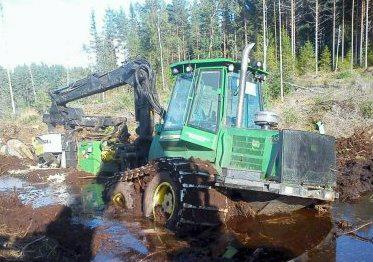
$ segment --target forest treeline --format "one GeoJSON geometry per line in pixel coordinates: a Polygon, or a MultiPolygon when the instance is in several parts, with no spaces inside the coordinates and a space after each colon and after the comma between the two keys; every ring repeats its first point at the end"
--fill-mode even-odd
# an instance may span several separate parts
{"type": "Polygon", "coordinates": [[[138,57],[144,57],[150,61],[157,73],[157,85],[160,90],[169,90],[172,80],[168,65],[179,60],[224,57],[240,59],[240,53],[246,43],[252,42],[256,43],[254,56],[269,73],[266,86],[266,94],[269,99],[281,98],[288,91],[293,78],[307,74],[320,74],[333,71],[347,73],[357,68],[365,68],[373,64],[372,25],[372,0],[173,0],[169,1],[159,0],[146,0],[141,3],[135,2],[131,3],[129,10],[117,9],[107,9],[103,17],[97,17],[93,11],[90,18],[90,40],[83,47],[90,59],[90,66],[86,68],[68,68],[58,65],[51,66],[42,64],[23,65],[10,70],[8,76],[6,68],[0,68],[0,88],[1,92],[0,109],[12,109],[11,96],[9,88],[9,78],[12,82],[14,107],[19,108],[31,106],[41,109],[48,104],[47,89],[64,85],[68,82],[82,77],[91,72],[104,72],[117,67],[122,61],[138,57]]]}

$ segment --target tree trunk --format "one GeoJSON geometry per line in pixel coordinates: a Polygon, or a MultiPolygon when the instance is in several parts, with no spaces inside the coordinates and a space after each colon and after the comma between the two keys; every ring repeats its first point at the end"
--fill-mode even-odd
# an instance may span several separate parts
{"type": "Polygon", "coordinates": [[[247,17],[245,9],[243,12],[244,12],[244,29],[245,45],[249,44],[248,43],[248,39],[247,30],[247,17]]]}
{"type": "Polygon", "coordinates": [[[344,0],[342,2],[342,33],[341,50],[341,58],[342,62],[344,61],[345,49],[344,50],[345,46],[345,41],[344,43],[345,37],[345,7],[344,0]]]}
{"type": "Polygon", "coordinates": [[[180,44],[178,39],[178,47],[177,45],[178,49],[178,53],[177,51],[178,55],[178,60],[180,63],[181,59],[181,49],[180,44]]]}
{"type": "Polygon", "coordinates": [[[315,73],[318,74],[318,33],[319,19],[318,0],[316,0],[315,3],[315,73]]]}
{"type": "Polygon", "coordinates": [[[336,61],[334,71],[337,71],[338,67],[339,53],[339,48],[340,40],[341,28],[339,24],[338,31],[337,43],[336,52],[336,61]]]}
{"type": "Polygon", "coordinates": [[[368,18],[369,14],[369,0],[366,0],[366,10],[365,20],[366,18],[365,27],[365,66],[364,64],[365,70],[368,66],[368,40],[369,22],[368,18]]]}
{"type": "Polygon", "coordinates": [[[16,113],[16,109],[15,105],[14,96],[13,90],[11,77],[9,68],[7,67],[6,71],[7,71],[8,84],[10,93],[11,103],[13,115],[17,114],[16,113]]]}
{"type": "Polygon", "coordinates": [[[364,0],[362,0],[361,3],[361,17],[360,24],[360,38],[359,55],[359,62],[360,66],[363,66],[363,50],[364,32],[364,19],[365,9],[364,11],[365,5],[364,0]]]}
{"type": "Polygon", "coordinates": [[[159,17],[157,14],[157,23],[158,39],[160,51],[160,57],[161,69],[162,83],[162,87],[164,91],[165,89],[165,79],[164,72],[163,57],[163,53],[161,37],[161,31],[160,26],[159,17]]]}
{"type": "Polygon", "coordinates": [[[70,68],[66,67],[66,85],[69,85],[70,81],[70,74],[69,69],[70,68]]]}
{"type": "MultiPolygon", "coordinates": [[[[355,30],[354,35],[355,38],[354,43],[355,43],[354,58],[355,64],[358,63],[359,56],[358,55],[358,30],[355,30]]],[[[358,25],[358,17],[357,15],[355,16],[357,21],[355,21],[358,25]]]]}
{"type": "Polygon", "coordinates": [[[235,55],[234,57],[237,61],[238,57],[238,53],[237,38],[237,33],[235,30],[234,39],[234,41],[235,55]]]}
{"type": "Polygon", "coordinates": [[[291,42],[292,54],[292,58],[295,59],[296,50],[295,49],[295,0],[291,0],[291,42]]]}
{"type": "Polygon", "coordinates": [[[200,33],[198,27],[196,27],[196,33],[195,31],[196,36],[196,40],[197,54],[197,59],[200,59],[200,43],[199,41],[200,37],[200,33]]]}
{"type": "Polygon", "coordinates": [[[280,89],[281,99],[282,103],[284,100],[284,96],[283,79],[283,75],[282,58],[282,29],[281,12],[281,4],[280,0],[278,0],[279,16],[279,48],[280,66],[280,89]]]}
{"type": "Polygon", "coordinates": [[[276,10],[276,0],[274,0],[273,4],[274,14],[274,26],[275,42],[275,48],[276,64],[277,62],[278,55],[277,52],[277,25],[276,10]]]}
{"type": "Polygon", "coordinates": [[[209,51],[209,58],[211,58],[212,51],[213,45],[214,32],[213,23],[213,18],[215,14],[211,17],[210,22],[210,36],[209,51]]]}
{"type": "Polygon", "coordinates": [[[350,64],[350,68],[351,72],[353,70],[354,58],[354,0],[352,0],[352,4],[351,17],[351,55],[350,60],[351,58],[350,64]]]}
{"type": "Polygon", "coordinates": [[[31,83],[33,94],[35,103],[37,100],[36,93],[35,84],[32,71],[31,68],[31,67],[29,64],[28,67],[31,83]]]}
{"type": "Polygon", "coordinates": [[[333,0],[333,28],[332,33],[333,31],[332,35],[333,39],[332,40],[332,68],[335,69],[335,58],[336,60],[335,55],[335,29],[336,13],[336,0],[333,0]]]}
{"type": "Polygon", "coordinates": [[[267,66],[267,45],[266,28],[266,4],[265,0],[262,0],[263,8],[263,69],[266,70],[267,66]]]}
{"type": "Polygon", "coordinates": [[[223,57],[226,58],[226,34],[224,29],[223,36],[223,57]]]}
{"type": "Polygon", "coordinates": [[[187,52],[185,42],[186,44],[185,40],[185,36],[183,33],[182,43],[183,43],[182,47],[183,45],[183,60],[187,60],[186,59],[187,52]]]}
{"type": "Polygon", "coordinates": [[[177,38],[177,46],[178,52],[177,50],[178,56],[178,60],[180,63],[181,59],[181,52],[182,52],[180,44],[179,29],[177,28],[176,36],[177,38]]]}

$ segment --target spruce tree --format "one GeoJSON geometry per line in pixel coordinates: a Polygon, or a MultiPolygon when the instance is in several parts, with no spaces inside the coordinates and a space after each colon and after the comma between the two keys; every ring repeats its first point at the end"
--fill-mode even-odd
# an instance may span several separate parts
{"type": "Polygon", "coordinates": [[[301,48],[299,54],[297,64],[298,73],[301,75],[308,73],[313,71],[314,65],[315,55],[312,43],[308,40],[301,48]]]}
{"type": "Polygon", "coordinates": [[[331,53],[327,45],[326,45],[322,52],[320,59],[319,64],[320,69],[325,72],[329,72],[331,69],[331,53]]]}

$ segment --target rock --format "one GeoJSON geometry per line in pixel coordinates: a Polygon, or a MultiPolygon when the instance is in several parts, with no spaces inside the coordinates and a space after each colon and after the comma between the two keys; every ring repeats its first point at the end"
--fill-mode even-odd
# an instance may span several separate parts
{"type": "Polygon", "coordinates": [[[12,140],[8,140],[6,144],[6,154],[12,156],[14,156],[20,158],[26,158],[33,159],[34,157],[31,151],[28,146],[21,141],[16,139],[10,139],[12,140]]]}
{"type": "Polygon", "coordinates": [[[7,155],[7,146],[5,145],[1,145],[0,148],[0,154],[5,155],[7,155]]]}

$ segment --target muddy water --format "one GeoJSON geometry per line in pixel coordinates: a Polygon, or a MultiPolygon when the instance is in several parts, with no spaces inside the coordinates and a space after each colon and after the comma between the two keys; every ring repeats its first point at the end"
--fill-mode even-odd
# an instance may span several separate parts
{"type": "MultiPolygon", "coordinates": [[[[105,214],[105,208],[102,198],[102,185],[93,183],[80,187],[68,185],[62,173],[50,177],[47,183],[31,183],[20,177],[5,176],[0,178],[0,192],[15,192],[23,203],[32,205],[34,209],[58,203],[72,207],[73,213],[70,223],[82,225],[94,231],[91,241],[92,261],[117,261],[147,259],[151,260],[155,259],[160,260],[171,259],[183,261],[187,259],[228,258],[243,260],[250,258],[257,260],[285,261],[296,257],[316,261],[324,260],[333,261],[369,261],[373,256],[373,244],[355,236],[345,235],[334,238],[336,221],[345,220],[354,225],[359,225],[373,219],[373,211],[372,198],[368,196],[353,204],[335,203],[330,214],[320,215],[310,210],[302,210],[290,216],[261,217],[254,220],[240,217],[234,218],[224,227],[190,235],[177,236],[165,229],[158,227],[148,220],[130,217],[125,215],[115,219],[105,214]]],[[[358,235],[366,239],[373,239],[373,226],[357,231],[358,235]]]]}
{"type": "MultiPolygon", "coordinates": [[[[373,258],[373,225],[371,225],[357,231],[357,235],[363,237],[361,238],[349,235],[343,235],[337,238],[336,249],[336,257],[341,261],[364,261],[370,259],[371,262],[373,258]],[[371,242],[362,239],[362,238],[371,240],[371,242]]],[[[352,204],[350,203],[336,203],[332,209],[333,217],[336,221],[345,220],[354,225],[362,225],[373,220],[373,194],[364,197],[357,202],[352,204]]]]}
{"type": "Polygon", "coordinates": [[[48,206],[48,205],[59,204],[68,206],[73,202],[73,198],[70,192],[67,184],[62,183],[65,179],[65,174],[57,174],[53,176],[49,176],[48,183],[31,183],[23,179],[11,176],[7,176],[1,177],[0,184],[0,192],[7,192],[14,191],[18,196],[22,203],[26,205],[32,205],[33,208],[38,208],[48,206]]]}

